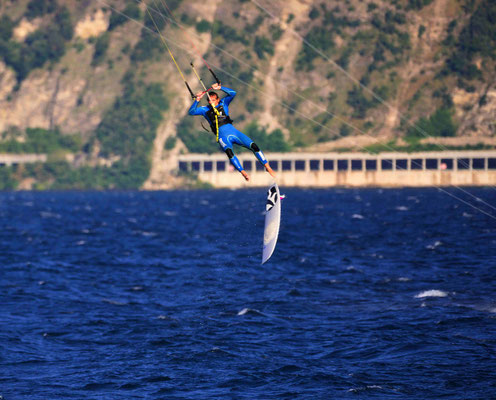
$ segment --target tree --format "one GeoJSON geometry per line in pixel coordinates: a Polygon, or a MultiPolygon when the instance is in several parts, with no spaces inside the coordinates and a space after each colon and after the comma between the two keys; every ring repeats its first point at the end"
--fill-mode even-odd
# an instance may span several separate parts
{"type": "Polygon", "coordinates": [[[3,15],[0,19],[0,41],[7,41],[11,38],[14,26],[14,22],[7,15],[3,15]]]}
{"type": "Polygon", "coordinates": [[[410,137],[415,137],[420,138],[428,136],[434,136],[451,137],[456,135],[457,127],[452,118],[452,111],[447,108],[440,108],[428,118],[422,118],[418,120],[416,124],[409,129],[408,133],[410,137]]]}

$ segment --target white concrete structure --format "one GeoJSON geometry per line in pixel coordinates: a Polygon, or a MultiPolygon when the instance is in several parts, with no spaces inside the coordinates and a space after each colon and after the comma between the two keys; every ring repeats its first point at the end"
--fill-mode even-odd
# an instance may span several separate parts
{"type": "Polygon", "coordinates": [[[14,166],[20,164],[32,163],[39,162],[46,162],[47,158],[46,154],[9,154],[5,153],[0,155],[0,166],[14,166]]]}
{"type": "MultiPolygon", "coordinates": [[[[265,153],[277,176],[277,181],[281,186],[310,187],[326,187],[341,186],[360,187],[451,186],[496,186],[496,151],[457,151],[410,153],[381,153],[376,155],[364,153],[265,153]]],[[[265,172],[252,153],[245,152],[238,155],[240,161],[249,174],[252,181],[247,183],[238,172],[233,169],[224,154],[207,155],[203,154],[191,154],[179,156],[178,172],[196,174],[201,181],[209,183],[216,187],[244,187],[267,186],[272,180],[269,174],[265,172]]]]}

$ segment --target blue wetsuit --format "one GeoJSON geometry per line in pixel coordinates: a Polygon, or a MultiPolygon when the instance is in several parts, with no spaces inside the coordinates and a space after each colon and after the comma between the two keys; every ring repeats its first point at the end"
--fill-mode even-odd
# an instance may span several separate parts
{"type": "MultiPolygon", "coordinates": [[[[235,91],[226,87],[220,88],[228,95],[221,99],[219,103],[216,107],[219,113],[218,119],[219,121],[219,139],[218,143],[222,150],[226,152],[231,162],[237,170],[241,172],[243,168],[239,160],[234,154],[232,150],[234,144],[240,145],[253,151],[258,160],[264,165],[268,162],[261,150],[256,145],[253,140],[238,130],[232,125],[232,121],[229,117],[229,111],[228,107],[230,103],[236,95],[235,91]]],[[[188,115],[202,115],[208,122],[215,134],[216,126],[215,118],[211,106],[204,106],[198,107],[199,103],[196,99],[189,110],[188,115]]]]}

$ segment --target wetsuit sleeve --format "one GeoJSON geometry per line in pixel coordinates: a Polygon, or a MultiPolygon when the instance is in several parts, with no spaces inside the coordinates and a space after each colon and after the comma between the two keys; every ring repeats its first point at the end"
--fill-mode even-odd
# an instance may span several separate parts
{"type": "Polygon", "coordinates": [[[200,115],[205,116],[205,114],[208,108],[206,107],[198,107],[199,102],[196,99],[191,106],[188,112],[189,115],[200,115]]]}
{"type": "Polygon", "coordinates": [[[235,92],[234,90],[223,86],[221,89],[223,91],[229,96],[227,96],[224,98],[223,99],[224,103],[227,105],[233,100],[236,94],[236,90],[235,92]]]}

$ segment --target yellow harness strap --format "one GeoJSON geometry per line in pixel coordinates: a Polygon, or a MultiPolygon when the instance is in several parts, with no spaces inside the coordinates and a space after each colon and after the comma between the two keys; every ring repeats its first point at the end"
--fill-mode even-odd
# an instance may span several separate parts
{"type": "Polygon", "coordinates": [[[218,116],[220,116],[220,114],[218,110],[212,104],[212,107],[214,111],[215,115],[216,129],[216,141],[219,142],[219,129],[218,120],[218,116]]]}

